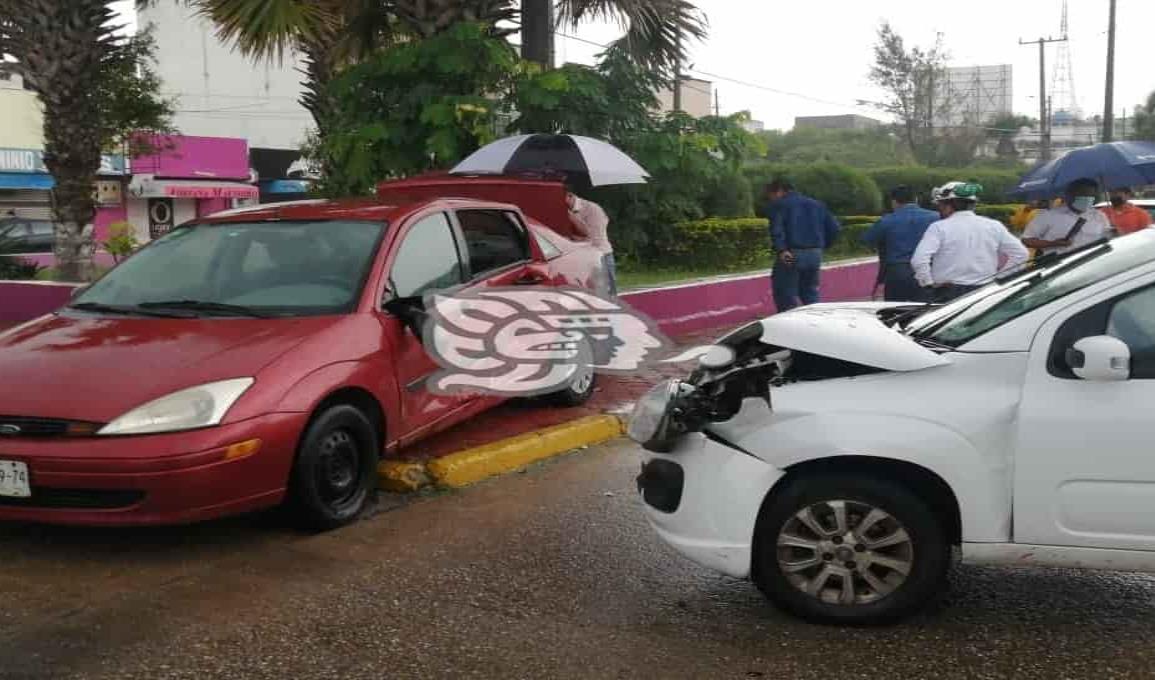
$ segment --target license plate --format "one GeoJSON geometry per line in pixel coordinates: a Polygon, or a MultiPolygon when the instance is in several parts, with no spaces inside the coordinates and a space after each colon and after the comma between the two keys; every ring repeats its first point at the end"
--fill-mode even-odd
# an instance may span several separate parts
{"type": "Polygon", "coordinates": [[[0,460],[0,496],[26,498],[31,496],[28,467],[24,462],[0,460]]]}

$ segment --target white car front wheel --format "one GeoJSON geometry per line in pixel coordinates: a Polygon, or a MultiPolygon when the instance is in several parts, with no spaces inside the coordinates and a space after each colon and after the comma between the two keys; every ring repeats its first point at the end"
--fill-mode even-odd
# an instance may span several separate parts
{"type": "Polygon", "coordinates": [[[950,554],[941,523],[927,503],[900,484],[865,476],[823,476],[796,479],[770,497],[759,522],[754,567],[756,582],[770,600],[790,612],[815,622],[845,624],[878,624],[892,622],[922,608],[944,589],[950,554]]]}

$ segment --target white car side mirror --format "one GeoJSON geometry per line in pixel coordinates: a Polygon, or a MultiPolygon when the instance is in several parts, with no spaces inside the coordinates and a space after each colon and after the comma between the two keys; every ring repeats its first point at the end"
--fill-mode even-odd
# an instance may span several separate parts
{"type": "Polygon", "coordinates": [[[1131,353],[1129,347],[1123,341],[1111,336],[1103,335],[1089,337],[1078,340],[1066,353],[1067,362],[1076,376],[1084,380],[1097,381],[1124,381],[1130,378],[1131,353]]]}

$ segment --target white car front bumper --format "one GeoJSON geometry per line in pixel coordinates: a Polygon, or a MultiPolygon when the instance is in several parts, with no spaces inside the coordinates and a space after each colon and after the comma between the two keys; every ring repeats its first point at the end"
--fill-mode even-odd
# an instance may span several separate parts
{"type": "Polygon", "coordinates": [[[757,458],[711,440],[701,433],[683,437],[670,454],[643,453],[643,473],[638,479],[647,518],[663,540],[677,551],[698,564],[737,578],[747,578],[750,573],[753,535],[760,508],[768,492],[785,473],[757,458]]]}

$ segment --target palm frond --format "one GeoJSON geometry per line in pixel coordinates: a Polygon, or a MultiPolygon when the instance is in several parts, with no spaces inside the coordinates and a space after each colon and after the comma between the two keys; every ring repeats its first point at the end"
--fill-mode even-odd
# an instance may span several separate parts
{"type": "Polygon", "coordinates": [[[280,60],[302,41],[320,44],[332,42],[344,23],[344,0],[194,0],[189,3],[197,9],[198,14],[210,20],[217,28],[217,35],[225,43],[235,45],[243,54],[255,58],[271,58],[280,60]]]}
{"type": "Polygon", "coordinates": [[[586,20],[606,20],[615,22],[625,28],[625,34],[616,44],[628,53],[640,64],[666,74],[672,73],[677,62],[686,56],[686,39],[703,39],[706,35],[707,23],[703,14],[688,0],[558,0],[558,22],[574,27],[586,20]]]}

